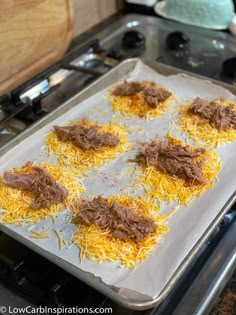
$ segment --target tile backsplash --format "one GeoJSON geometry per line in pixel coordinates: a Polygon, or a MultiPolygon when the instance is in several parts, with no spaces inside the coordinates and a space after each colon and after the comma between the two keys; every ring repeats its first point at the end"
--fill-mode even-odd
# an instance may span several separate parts
{"type": "Polygon", "coordinates": [[[74,18],[74,36],[76,36],[84,32],[96,24],[97,24],[117,11],[117,1],[115,0],[73,0],[74,18]]]}

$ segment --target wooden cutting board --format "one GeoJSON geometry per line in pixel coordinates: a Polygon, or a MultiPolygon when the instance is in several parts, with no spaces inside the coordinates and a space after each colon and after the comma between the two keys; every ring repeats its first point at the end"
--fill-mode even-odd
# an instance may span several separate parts
{"type": "Polygon", "coordinates": [[[0,95],[5,94],[42,71],[60,59],[66,51],[72,39],[72,7],[71,0],[0,0],[0,95]]]}

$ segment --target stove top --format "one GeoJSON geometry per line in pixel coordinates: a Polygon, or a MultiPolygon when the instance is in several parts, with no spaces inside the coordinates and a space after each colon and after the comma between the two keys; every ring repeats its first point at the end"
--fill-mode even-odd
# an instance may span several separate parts
{"type": "Polygon", "coordinates": [[[226,33],[201,29],[153,17],[138,15],[128,15],[119,17],[102,30],[89,35],[83,44],[75,45],[63,60],[7,95],[0,97],[0,146],[7,142],[20,132],[49,112],[59,106],[86,86],[121,61],[128,58],[137,57],[153,60],[188,71],[232,84],[236,84],[236,39],[226,33]]]}
{"type": "Polygon", "coordinates": [[[98,36],[102,47],[110,51],[109,55],[117,58],[140,57],[158,61],[188,71],[233,84],[236,84],[236,69],[231,67],[236,61],[235,55],[236,51],[236,39],[227,33],[208,30],[189,26],[182,24],[153,17],[131,15],[124,18],[122,22],[118,21],[109,28],[110,34],[104,38],[105,32],[98,36]]]}
{"type": "MultiPolygon", "coordinates": [[[[132,57],[139,57],[160,62],[211,78],[224,81],[236,85],[236,70],[234,57],[236,52],[236,39],[225,33],[205,30],[167,21],[154,17],[138,15],[125,15],[108,21],[105,27],[94,29],[77,40],[63,60],[19,87],[7,95],[3,95],[0,99],[0,147],[11,140],[16,135],[59,106],[83,89],[90,83],[123,60],[132,57]]],[[[107,299],[102,295],[18,243],[4,234],[0,234],[0,304],[7,305],[26,305],[69,306],[79,305],[81,307],[112,307],[113,314],[135,313],[139,312],[126,310],[107,299]]],[[[190,269],[179,282],[178,286],[160,307],[144,313],[157,314],[192,314],[192,310],[186,309],[186,303],[191,305],[193,310],[196,303],[203,303],[208,288],[203,286],[204,277],[208,277],[208,281],[215,284],[211,302],[218,292],[222,289],[217,280],[222,274],[218,274],[227,256],[235,254],[235,247],[231,242],[233,237],[235,245],[235,212],[231,212],[219,226],[209,241],[197,256],[190,269]],[[210,273],[206,266],[211,265],[215,274],[210,273]],[[199,294],[189,304],[189,300],[195,293],[199,294]]],[[[231,277],[229,273],[224,272],[224,279],[231,277]]],[[[200,312],[193,314],[204,314],[200,312]]]]}

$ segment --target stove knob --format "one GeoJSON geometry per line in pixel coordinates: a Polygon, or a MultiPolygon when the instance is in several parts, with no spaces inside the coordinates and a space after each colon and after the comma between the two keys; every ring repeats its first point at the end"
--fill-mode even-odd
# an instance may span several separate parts
{"type": "Polygon", "coordinates": [[[222,73],[221,71],[222,76],[228,79],[232,80],[236,80],[236,57],[229,59],[224,62],[222,66],[222,73]]]}
{"type": "Polygon", "coordinates": [[[174,51],[178,51],[189,50],[189,44],[190,40],[188,36],[182,32],[177,31],[172,33],[171,33],[167,36],[166,40],[166,44],[167,48],[174,51]]]}
{"type": "Polygon", "coordinates": [[[145,36],[141,33],[137,31],[133,30],[129,31],[128,31],[123,35],[122,40],[122,46],[125,48],[129,49],[140,48],[145,46],[145,36]]]}

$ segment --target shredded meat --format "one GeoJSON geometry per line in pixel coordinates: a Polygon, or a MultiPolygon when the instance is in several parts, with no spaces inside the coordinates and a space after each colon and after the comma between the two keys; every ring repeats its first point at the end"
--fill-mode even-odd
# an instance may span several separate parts
{"type": "Polygon", "coordinates": [[[143,95],[145,100],[150,107],[155,108],[156,108],[159,102],[162,102],[166,100],[171,94],[170,92],[165,90],[158,87],[150,86],[146,86],[141,82],[134,81],[132,82],[123,81],[125,82],[119,85],[114,89],[113,94],[119,96],[131,96],[137,93],[141,92],[143,95]]]}
{"type": "Polygon", "coordinates": [[[117,96],[129,96],[133,95],[138,92],[140,92],[141,88],[142,88],[142,84],[139,82],[134,81],[130,82],[124,81],[123,83],[119,85],[114,89],[113,94],[117,96]]]}
{"type": "Polygon", "coordinates": [[[224,106],[220,104],[215,101],[210,102],[206,100],[200,98],[196,98],[190,107],[189,111],[192,113],[208,120],[210,124],[214,127],[219,130],[223,130],[224,131],[232,129],[236,129],[236,112],[232,106],[224,106]]]}
{"type": "Polygon", "coordinates": [[[170,92],[160,88],[154,87],[144,87],[142,90],[142,92],[147,103],[150,107],[155,108],[156,108],[159,102],[162,102],[166,100],[171,94],[170,92]]]}
{"type": "Polygon", "coordinates": [[[171,144],[166,140],[159,141],[155,140],[148,144],[143,144],[136,158],[136,162],[149,166],[154,166],[159,168],[160,170],[169,174],[185,180],[201,184],[206,183],[202,175],[201,169],[200,165],[196,163],[193,159],[197,157],[205,151],[200,149],[190,152],[187,146],[175,145],[171,144]]]}
{"type": "Polygon", "coordinates": [[[120,139],[110,133],[99,134],[98,131],[101,128],[97,126],[87,127],[89,128],[78,125],[73,126],[66,126],[64,127],[54,126],[55,131],[60,141],[70,141],[76,146],[84,150],[100,150],[102,146],[114,147],[118,145],[120,141],[120,139]]]}
{"type": "Polygon", "coordinates": [[[67,197],[68,193],[65,187],[57,182],[50,176],[46,170],[40,167],[34,166],[31,174],[14,174],[10,172],[4,172],[3,177],[4,183],[13,188],[19,189],[23,189],[31,191],[35,194],[35,200],[29,206],[34,209],[38,209],[43,207],[47,208],[54,204],[60,203],[64,201],[67,197]]]}
{"type": "Polygon", "coordinates": [[[136,242],[139,242],[143,240],[145,236],[155,231],[157,227],[155,223],[152,219],[139,216],[132,210],[119,204],[120,203],[114,202],[111,205],[106,199],[99,196],[91,200],[82,200],[80,206],[80,212],[78,216],[78,221],[83,224],[87,225],[94,224],[98,225],[102,229],[106,229],[108,228],[111,232],[113,237],[118,238],[122,240],[132,240],[136,242]]]}

